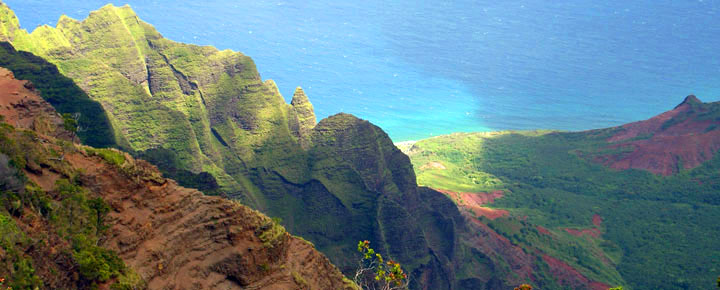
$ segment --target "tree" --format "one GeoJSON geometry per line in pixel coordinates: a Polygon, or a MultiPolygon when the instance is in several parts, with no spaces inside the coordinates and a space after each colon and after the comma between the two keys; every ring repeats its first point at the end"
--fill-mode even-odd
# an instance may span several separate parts
{"type": "Polygon", "coordinates": [[[357,251],[363,254],[354,278],[354,282],[362,289],[373,290],[385,290],[408,289],[409,281],[400,264],[392,260],[385,262],[381,254],[377,253],[369,246],[370,242],[366,240],[358,243],[357,251]]]}
{"type": "Polygon", "coordinates": [[[514,290],[531,290],[533,289],[531,285],[527,284],[522,284],[519,286],[514,288],[514,290]]]}
{"type": "Polygon", "coordinates": [[[71,114],[67,113],[66,113],[62,115],[63,119],[63,128],[67,131],[71,133],[71,141],[73,144],[76,136],[77,136],[77,132],[81,131],[84,129],[83,128],[79,126],[79,120],[82,114],[78,113],[71,114]]]}
{"type": "Polygon", "coordinates": [[[616,287],[607,289],[610,290],[623,290],[623,287],[622,286],[618,286],[616,287]]]}

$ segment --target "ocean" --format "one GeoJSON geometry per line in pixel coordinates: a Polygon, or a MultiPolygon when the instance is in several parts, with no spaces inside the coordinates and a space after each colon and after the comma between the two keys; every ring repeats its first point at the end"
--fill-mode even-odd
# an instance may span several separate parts
{"type": "MultiPolygon", "coordinates": [[[[695,94],[703,101],[720,101],[720,0],[677,1],[661,0],[560,0],[556,1],[524,0],[492,1],[479,0],[437,1],[380,0],[262,1],[112,0],[114,5],[130,4],[143,20],[154,25],[164,36],[172,40],[240,51],[254,58],[263,79],[274,79],[288,102],[296,86],[302,86],[312,101],[319,119],[342,111],[351,113],[381,126],[396,143],[455,132],[528,129],[582,130],[614,126],[647,118],[673,108],[687,95],[695,94]]],[[[29,30],[44,24],[54,25],[62,13],[80,20],[109,0],[2,0],[16,12],[23,27],[29,30]]]]}

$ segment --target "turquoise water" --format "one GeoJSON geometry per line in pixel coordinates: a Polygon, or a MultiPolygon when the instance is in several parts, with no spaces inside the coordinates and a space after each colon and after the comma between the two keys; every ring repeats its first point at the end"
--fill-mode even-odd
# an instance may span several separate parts
{"type": "MultiPolygon", "coordinates": [[[[674,107],[688,94],[695,94],[705,101],[720,101],[720,1],[709,0],[691,1],[592,1],[588,0],[556,1],[527,0],[505,1],[312,1],[191,1],[129,0],[125,2],[111,1],[116,5],[130,4],[142,19],[154,25],[164,36],[174,40],[242,51],[254,59],[263,78],[275,80],[286,98],[290,98],[295,87],[303,86],[321,118],[341,111],[351,113],[378,124],[396,141],[418,139],[450,132],[540,128],[578,130],[612,126],[647,118],[674,107]]],[[[29,29],[41,24],[53,25],[62,13],[80,20],[108,1],[82,0],[4,0],[18,15],[23,26],[29,29]]]]}

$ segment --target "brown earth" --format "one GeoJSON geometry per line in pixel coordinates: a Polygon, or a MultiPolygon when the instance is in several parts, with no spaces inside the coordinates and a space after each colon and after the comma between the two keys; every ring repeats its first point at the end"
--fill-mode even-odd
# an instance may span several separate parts
{"type": "MultiPolygon", "coordinates": [[[[67,155],[66,160],[74,169],[83,171],[79,178],[82,185],[103,198],[113,209],[106,220],[110,228],[102,246],[116,251],[126,264],[147,281],[149,289],[344,289],[347,285],[338,269],[309,243],[290,235],[266,216],[237,203],[218,197],[205,196],[199,191],[180,187],[174,181],[162,178],[155,167],[141,160],[134,160],[128,156],[126,164],[120,169],[103,161],[100,157],[88,156],[81,150],[67,155]]],[[[41,186],[50,184],[43,179],[54,178],[52,174],[26,172],[30,179],[41,186]]]]}
{"type": "MultiPolygon", "coordinates": [[[[29,162],[24,170],[29,179],[48,192],[53,191],[57,178],[70,178],[70,172],[74,172],[76,180],[93,195],[102,197],[112,208],[105,222],[110,227],[99,245],[116,251],[123,261],[146,281],[149,289],[347,289],[351,286],[344,281],[343,274],[309,243],[288,233],[268,217],[243,205],[219,197],[205,196],[199,191],[178,186],[175,181],[163,178],[156,168],[143,160],[135,160],[125,153],[126,162],[121,166],[111,165],[100,157],[88,155],[81,144],[72,150],[62,149],[57,146],[53,135],[68,136],[62,129],[62,121],[52,107],[41,99],[27,82],[17,80],[6,70],[0,68],[0,113],[10,124],[20,128],[35,130],[39,133],[31,145],[33,150],[47,152],[51,150],[67,152],[62,160],[46,159],[29,162]]],[[[57,249],[69,247],[66,241],[53,234],[47,222],[30,213],[17,222],[22,230],[32,236],[47,235],[45,242],[27,249],[26,253],[33,257],[36,271],[51,288],[68,288],[78,281],[77,272],[73,270],[72,256],[56,256],[57,249]]]]}
{"type": "MultiPolygon", "coordinates": [[[[470,210],[471,211],[461,211],[467,220],[471,221],[471,231],[476,234],[466,239],[473,247],[492,259],[501,259],[507,262],[518,283],[530,280],[535,282],[535,256],[527,252],[520,246],[512,243],[509,239],[498,233],[476,217],[483,216],[493,219],[501,217],[509,217],[509,213],[505,210],[487,208],[482,206],[503,197],[503,190],[498,190],[488,193],[476,193],[456,192],[434,189],[450,197],[458,207],[470,210]]],[[[606,284],[591,280],[566,263],[536,250],[550,267],[552,274],[560,284],[576,289],[583,289],[604,290],[610,288],[606,284]]],[[[593,223],[598,227],[602,224],[602,218],[596,214],[593,218],[593,223]]],[[[550,231],[540,226],[536,227],[541,234],[552,235],[550,231]]]]}
{"type": "Polygon", "coordinates": [[[495,209],[483,206],[494,202],[494,200],[503,197],[503,190],[498,190],[488,193],[479,193],[459,192],[447,191],[449,190],[433,189],[444,194],[452,199],[460,207],[471,211],[477,216],[483,216],[493,220],[497,218],[509,216],[509,212],[507,210],[495,209]]]}
{"type": "Polygon", "coordinates": [[[29,81],[20,80],[16,80],[12,72],[4,68],[0,68],[0,115],[3,116],[5,122],[18,128],[32,130],[40,134],[56,137],[69,138],[69,134],[62,130],[63,121],[51,105],[42,99],[29,81]]]}
{"type": "Polygon", "coordinates": [[[420,170],[432,169],[445,170],[446,170],[446,168],[442,163],[438,162],[430,162],[426,164],[425,164],[420,167],[420,170]]]}
{"type": "Polygon", "coordinates": [[[538,231],[539,232],[546,235],[551,236],[552,236],[551,232],[547,229],[541,226],[537,226],[536,228],[538,231]]]}
{"type": "Polygon", "coordinates": [[[572,289],[581,289],[588,288],[592,290],[605,290],[610,288],[612,286],[596,281],[592,281],[564,262],[552,257],[548,255],[543,255],[542,257],[544,262],[550,267],[550,272],[564,285],[571,286],[572,289]]]}
{"type": "Polygon", "coordinates": [[[602,234],[602,232],[600,228],[602,224],[602,217],[596,214],[592,217],[592,222],[594,226],[594,228],[586,229],[579,229],[565,228],[564,230],[570,234],[576,236],[580,237],[586,235],[591,236],[595,238],[600,238],[602,234]]]}
{"type": "Polygon", "coordinates": [[[692,169],[713,158],[720,148],[720,130],[712,129],[720,126],[720,118],[700,118],[703,113],[713,113],[713,104],[703,103],[694,96],[688,96],[685,101],[672,110],[647,120],[631,123],[618,127],[619,132],[612,136],[607,141],[614,144],[605,147],[611,150],[616,149],[620,150],[625,149],[631,152],[622,154],[607,154],[596,156],[594,160],[612,168],[620,170],[633,169],[640,169],[667,176],[677,173],[681,169],[692,169]]]}

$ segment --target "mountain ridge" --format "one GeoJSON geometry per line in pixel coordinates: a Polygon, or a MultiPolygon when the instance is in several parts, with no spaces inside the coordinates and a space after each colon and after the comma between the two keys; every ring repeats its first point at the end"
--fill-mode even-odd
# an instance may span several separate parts
{"type": "Polygon", "coordinates": [[[469,234],[455,208],[445,207],[439,211],[425,200],[443,200],[444,196],[434,191],[418,189],[408,159],[394,147],[388,136],[378,127],[350,115],[342,114],[327,118],[311,128],[314,122],[311,105],[298,89],[295,105],[287,104],[272,81],[262,81],[251,59],[239,53],[177,43],[165,39],[149,25],[141,21],[127,8],[105,6],[81,22],[64,19],[55,30],[47,28],[48,41],[44,40],[40,30],[36,36],[11,39],[18,49],[37,53],[58,66],[63,74],[70,77],[107,111],[120,147],[162,166],[163,172],[171,177],[181,169],[200,175],[205,171],[216,180],[219,188],[212,193],[236,199],[282,221],[289,231],[309,239],[347,274],[356,268],[355,246],[358,240],[370,240],[377,249],[402,264],[410,275],[412,289],[457,289],[457,285],[470,282],[478,287],[505,288],[531,278],[513,276],[510,269],[500,264],[491,270],[503,278],[496,278],[454,261],[460,257],[470,260],[481,252],[466,250],[470,246],[460,240],[459,234],[469,234]],[[53,39],[62,39],[60,33],[71,45],[53,39]],[[463,276],[455,277],[454,271],[463,271],[463,276]],[[425,216],[420,222],[411,216],[425,216]],[[417,199],[418,192],[429,198],[417,199]],[[412,197],[409,203],[399,197],[412,197]]]}
{"type": "MultiPolygon", "coordinates": [[[[32,89],[28,82],[16,80],[11,72],[0,67],[0,115],[5,123],[0,124],[0,187],[3,209],[0,213],[3,235],[0,245],[0,260],[3,264],[13,262],[10,267],[0,267],[0,277],[8,280],[6,284],[19,289],[36,286],[52,288],[126,288],[176,289],[207,288],[245,289],[254,287],[280,289],[354,289],[354,287],[325,256],[316,251],[310,243],[290,235],[274,221],[258,212],[223,198],[206,196],[195,190],[179,187],[174,181],[163,178],[154,166],[116,150],[94,148],[72,143],[73,136],[65,130],[64,122],[60,115],[32,89]],[[70,242],[66,241],[61,229],[68,226],[53,220],[64,219],[62,210],[67,203],[97,196],[107,207],[107,214],[98,213],[98,222],[104,224],[95,229],[101,251],[110,251],[124,262],[122,273],[100,278],[87,274],[103,271],[104,264],[88,264],[77,240],[81,234],[75,233],[70,242]],[[4,241],[15,242],[7,228],[21,233],[30,240],[30,246],[25,248],[21,239],[14,245],[4,241]],[[25,190],[18,186],[5,182],[19,177],[25,185],[25,190]],[[19,269],[17,265],[23,261],[31,261],[28,270],[19,269]],[[16,194],[22,202],[15,206],[9,194],[16,194]],[[64,196],[68,190],[76,192],[71,199],[64,196]],[[27,202],[39,195],[42,202],[27,202]],[[14,247],[23,247],[22,255],[17,253],[14,247]],[[17,168],[15,174],[6,168],[17,168]],[[7,165],[7,156],[14,160],[7,165]],[[11,215],[5,213],[9,206],[11,215]]],[[[84,222],[83,207],[73,204],[75,213],[70,212],[71,224],[84,222]]]]}

